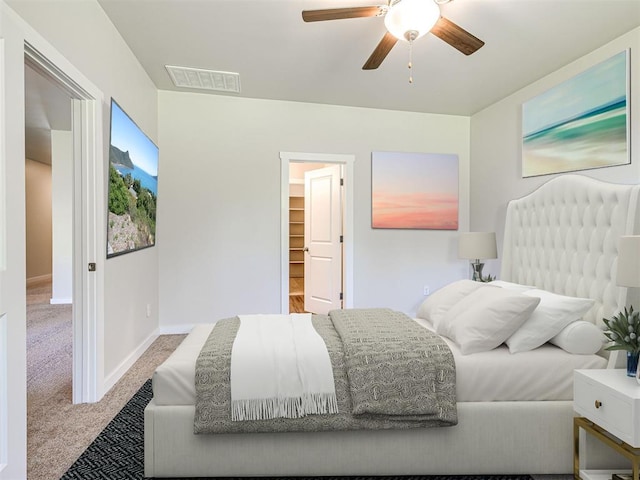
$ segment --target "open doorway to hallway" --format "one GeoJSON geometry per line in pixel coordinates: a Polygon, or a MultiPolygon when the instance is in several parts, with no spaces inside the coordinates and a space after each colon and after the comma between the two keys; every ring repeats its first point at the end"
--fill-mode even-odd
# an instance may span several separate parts
{"type": "Polygon", "coordinates": [[[26,257],[26,343],[27,365],[27,458],[47,440],[48,432],[41,431],[41,412],[47,411],[53,401],[71,404],[73,400],[73,187],[73,129],[71,96],[52,80],[38,72],[25,59],[25,193],[26,257]]]}
{"type": "MultiPolygon", "coordinates": [[[[104,253],[106,249],[105,220],[105,177],[102,144],[103,93],[45,41],[36,35],[29,35],[24,44],[24,65],[40,75],[46,85],[58,93],[62,92],[61,103],[70,104],[71,130],[53,130],[45,108],[40,109],[40,130],[49,130],[51,137],[52,150],[58,136],[65,152],[59,156],[71,163],[53,161],[52,165],[52,199],[58,199],[61,191],[67,195],[63,204],[71,203],[71,215],[66,217],[68,228],[57,216],[52,224],[70,236],[56,234],[51,236],[54,247],[60,239],[69,258],[64,261],[65,268],[52,268],[52,299],[62,298],[51,303],[72,303],[73,354],[72,381],[73,403],[96,402],[104,395],[104,373],[102,369],[104,358],[103,330],[104,302],[104,253]],[[69,282],[57,282],[57,272],[69,273],[69,282]],[[59,294],[58,285],[71,285],[71,291],[59,294]],[[57,166],[65,164],[65,173],[57,176],[57,166]]],[[[25,122],[32,120],[25,101],[25,122]]],[[[50,107],[43,96],[36,100],[46,107],[50,107]]],[[[57,256],[53,255],[52,263],[57,264],[57,256]]],[[[52,216],[57,210],[52,204],[52,216]]]]}

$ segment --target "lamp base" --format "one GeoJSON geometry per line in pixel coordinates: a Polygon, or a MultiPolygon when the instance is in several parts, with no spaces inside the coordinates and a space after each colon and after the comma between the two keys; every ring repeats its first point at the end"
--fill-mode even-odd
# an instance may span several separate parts
{"type": "Polygon", "coordinates": [[[482,272],[484,265],[484,264],[479,262],[479,260],[476,260],[476,262],[472,262],[471,265],[473,273],[472,278],[472,280],[481,282],[482,280],[482,272]]]}

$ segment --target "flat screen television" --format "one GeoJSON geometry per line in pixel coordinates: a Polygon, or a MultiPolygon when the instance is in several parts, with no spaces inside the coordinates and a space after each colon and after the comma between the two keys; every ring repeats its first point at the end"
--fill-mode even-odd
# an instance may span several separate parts
{"type": "Polygon", "coordinates": [[[111,103],[109,161],[108,208],[107,231],[107,258],[116,256],[154,246],[156,237],[156,220],[159,149],[112,98],[111,103]]]}

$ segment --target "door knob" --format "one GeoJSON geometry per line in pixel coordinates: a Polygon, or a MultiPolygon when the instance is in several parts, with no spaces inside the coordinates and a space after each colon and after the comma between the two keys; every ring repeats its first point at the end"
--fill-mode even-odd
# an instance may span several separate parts
{"type": "Polygon", "coordinates": [[[303,250],[303,252],[308,252],[309,250],[309,248],[308,247],[304,247],[303,250]]]}

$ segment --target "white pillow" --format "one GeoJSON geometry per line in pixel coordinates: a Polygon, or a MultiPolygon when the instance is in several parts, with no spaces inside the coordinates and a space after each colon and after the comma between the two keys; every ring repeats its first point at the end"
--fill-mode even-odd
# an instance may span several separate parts
{"type": "Polygon", "coordinates": [[[525,291],[534,289],[537,287],[525,285],[499,280],[495,280],[487,283],[489,285],[496,286],[521,293],[525,292],[525,291]]]}
{"type": "Polygon", "coordinates": [[[572,354],[581,354],[585,355],[597,353],[606,341],[603,331],[591,322],[581,320],[570,323],[555,336],[549,340],[549,342],[572,354]]]}
{"type": "Polygon", "coordinates": [[[587,311],[594,305],[595,301],[590,299],[566,296],[556,294],[543,290],[534,289],[526,291],[523,295],[540,298],[540,303],[527,321],[510,337],[506,341],[511,353],[517,353],[532,350],[542,345],[556,335],[569,324],[582,318],[587,311]]]}
{"type": "Polygon", "coordinates": [[[437,333],[447,337],[457,343],[460,347],[462,354],[468,354],[491,350],[501,344],[515,332],[529,317],[539,303],[540,299],[500,288],[486,285],[476,290],[465,297],[449,310],[437,326],[437,333]]]}
{"type": "Polygon", "coordinates": [[[484,285],[483,283],[466,279],[454,282],[439,289],[430,295],[420,306],[416,314],[418,318],[429,320],[435,328],[446,313],[452,306],[456,304],[466,296],[484,285]]]}

